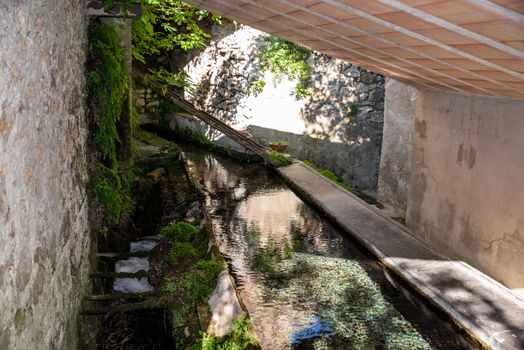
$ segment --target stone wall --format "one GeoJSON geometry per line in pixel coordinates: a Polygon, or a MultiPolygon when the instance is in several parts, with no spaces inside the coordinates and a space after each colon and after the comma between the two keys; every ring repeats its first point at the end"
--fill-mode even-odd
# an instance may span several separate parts
{"type": "Polygon", "coordinates": [[[87,288],[89,237],[86,188],[86,153],[85,144],[87,133],[84,107],[84,70],[86,35],[85,1],[79,0],[19,0],[0,2],[0,9],[0,100],[0,349],[74,349],[78,347],[77,324],[80,301],[87,288]]]}
{"type": "Polygon", "coordinates": [[[417,97],[407,214],[407,225],[439,250],[455,257],[465,260],[511,288],[524,289],[524,197],[522,193],[524,186],[524,101],[470,96],[420,89],[417,97]]]}
{"type": "Polygon", "coordinates": [[[410,177],[410,173],[412,150],[412,139],[414,130],[416,110],[415,105],[417,94],[416,88],[388,77],[386,80],[385,94],[384,124],[378,184],[378,197],[379,201],[393,207],[397,216],[405,217],[407,208],[408,186],[410,177]]]}
{"type": "MultiPolygon", "coordinates": [[[[238,129],[244,129],[250,125],[283,132],[288,134],[275,132],[275,137],[279,136],[312,141],[303,142],[300,147],[330,144],[325,150],[336,149],[337,158],[318,149],[301,149],[299,153],[293,153],[296,148],[290,147],[291,155],[301,158],[307,155],[311,161],[340,175],[345,182],[357,188],[374,194],[377,183],[383,123],[384,80],[382,76],[368,72],[352,64],[315,52],[311,56],[312,71],[310,82],[311,95],[298,101],[292,93],[297,82],[284,78],[278,82],[274,82],[272,72],[260,73],[259,49],[267,35],[248,26],[227,24],[213,27],[211,41],[206,49],[189,55],[189,62],[184,68],[195,83],[201,84],[205,92],[197,97],[185,95],[199,106],[238,129]],[[252,83],[262,78],[267,83],[260,93],[249,93],[252,83]],[[350,115],[352,105],[359,111],[354,115],[350,115]]],[[[188,60],[185,56],[182,61],[188,60]]]]}

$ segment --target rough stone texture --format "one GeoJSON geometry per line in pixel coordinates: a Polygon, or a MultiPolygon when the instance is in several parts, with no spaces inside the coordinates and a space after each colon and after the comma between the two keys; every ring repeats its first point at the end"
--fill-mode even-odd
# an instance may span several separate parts
{"type": "Polygon", "coordinates": [[[376,191],[382,137],[383,121],[384,78],[343,61],[315,52],[311,56],[312,69],[310,87],[311,95],[301,100],[296,100],[292,93],[297,82],[286,78],[274,84],[272,72],[260,73],[259,50],[267,34],[243,25],[236,27],[230,22],[221,27],[213,27],[211,42],[204,51],[190,53],[191,58],[185,69],[194,82],[199,83],[204,89],[204,93],[197,96],[185,95],[188,99],[194,101],[196,105],[240,130],[252,125],[285,132],[277,137],[306,140],[299,146],[304,147],[319,145],[327,145],[324,150],[336,150],[336,156],[331,153],[323,153],[315,149],[301,149],[299,153],[294,153],[297,149],[290,147],[290,153],[294,156],[312,161],[337,173],[347,183],[361,190],[370,190],[372,194],[376,191]],[[261,93],[249,93],[251,84],[261,78],[267,83],[261,93]],[[359,111],[353,116],[348,115],[353,104],[359,111]]]}
{"type": "Polygon", "coordinates": [[[524,186],[524,101],[469,96],[419,89],[413,143],[413,152],[407,214],[407,225],[442,251],[465,260],[511,288],[524,288],[524,197],[522,193],[524,186]]]}
{"type": "Polygon", "coordinates": [[[86,32],[85,3],[80,0],[19,0],[0,3],[0,100],[0,349],[73,349],[77,347],[77,327],[78,311],[82,293],[86,291],[89,244],[86,186],[86,157],[85,142],[87,134],[84,106],[84,71],[86,32]]]}
{"type": "Polygon", "coordinates": [[[385,89],[384,126],[383,132],[382,145],[378,183],[378,198],[380,202],[390,205],[394,208],[398,215],[406,217],[408,188],[410,173],[412,149],[412,136],[414,131],[416,110],[415,106],[417,90],[411,86],[387,77],[385,89]]]}

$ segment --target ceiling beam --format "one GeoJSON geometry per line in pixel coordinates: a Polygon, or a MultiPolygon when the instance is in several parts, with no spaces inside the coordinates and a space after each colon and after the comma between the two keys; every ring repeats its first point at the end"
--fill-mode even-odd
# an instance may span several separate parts
{"type": "MultiPolygon", "coordinates": [[[[352,25],[333,18],[329,16],[322,14],[305,7],[291,3],[286,0],[275,0],[290,7],[310,14],[328,21],[334,24],[340,25],[351,30],[388,44],[389,45],[398,47],[433,61],[470,74],[477,78],[484,79],[483,76],[470,71],[436,59],[428,55],[422,54],[415,50],[392,41],[373,34],[352,25]]],[[[322,31],[370,49],[374,51],[394,58],[418,67],[435,74],[440,75],[488,94],[489,95],[496,95],[490,91],[484,89],[448,74],[400,57],[394,55],[382,49],[378,49],[360,41],[333,31],[320,27],[315,27],[322,31]]],[[[495,80],[489,79],[489,81],[501,87],[514,90],[514,88],[506,84],[501,83],[495,80]]],[[[266,6],[258,4],[254,1],[248,0],[244,0],[261,8],[268,10],[266,6]]],[[[301,21],[292,16],[295,21],[301,21]]],[[[313,25],[312,23],[308,23],[306,24],[313,25]]]]}
{"type": "Polygon", "coordinates": [[[500,71],[524,81],[524,74],[512,70],[501,66],[453,47],[441,42],[422,35],[390,22],[383,20],[368,13],[339,2],[335,0],[322,0],[323,2],[341,10],[361,17],[388,28],[426,43],[426,44],[435,46],[464,58],[478,63],[496,70],[500,71]]]}
{"type": "MultiPolygon", "coordinates": [[[[377,61],[381,65],[387,65],[396,69],[396,70],[403,71],[411,75],[419,77],[424,81],[428,81],[434,84],[446,87],[457,92],[468,93],[467,91],[455,86],[440,82],[417,72],[412,71],[408,69],[386,61],[378,59],[377,58],[349,48],[345,46],[329,41],[329,40],[308,34],[293,27],[278,22],[279,26],[296,33],[303,37],[308,37],[315,40],[324,42],[328,44],[339,48],[347,52],[352,53],[355,55],[367,58],[368,60],[377,61]]],[[[244,0],[244,1],[276,15],[292,19],[298,23],[302,23],[296,19],[288,15],[283,14],[270,8],[261,8],[264,6],[250,0],[244,0]]],[[[229,7],[235,10],[235,13],[239,11],[244,12],[248,12],[240,6],[236,6],[221,0],[214,1],[224,6],[229,7]]],[[[267,21],[277,23],[274,19],[265,17],[261,15],[255,14],[252,11],[248,14],[253,17],[258,18],[262,21],[267,21]]],[[[203,5],[203,1],[197,1],[202,5],[203,5]]],[[[426,85],[430,87],[434,85],[430,84],[426,85]]],[[[396,59],[400,59],[398,57],[392,56],[396,59]]],[[[494,95],[491,91],[489,95],[494,95]]],[[[405,61],[410,64],[412,63],[405,61]]]]}
{"type": "Polygon", "coordinates": [[[376,0],[386,5],[401,10],[427,22],[431,23],[476,41],[483,44],[487,45],[506,53],[520,58],[524,58],[524,52],[511,47],[492,39],[479,34],[440,18],[427,13],[396,0],[376,0]]]}
{"type": "Polygon", "coordinates": [[[524,23],[524,15],[502,6],[492,2],[488,0],[466,0],[473,4],[491,11],[491,12],[496,13],[518,23],[524,23]]]}

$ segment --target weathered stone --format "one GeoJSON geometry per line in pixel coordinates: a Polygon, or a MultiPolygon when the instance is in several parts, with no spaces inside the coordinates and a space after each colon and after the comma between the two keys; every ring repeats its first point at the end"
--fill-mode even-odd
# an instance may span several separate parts
{"type": "Polygon", "coordinates": [[[86,147],[87,125],[85,117],[84,74],[87,23],[85,13],[85,0],[20,0],[3,2],[0,6],[0,53],[0,228],[0,349],[30,349],[47,348],[48,339],[54,339],[54,348],[77,349],[76,321],[82,293],[86,291],[89,244],[86,184],[86,147]],[[71,277],[62,275],[64,265],[69,265],[69,255],[76,255],[78,268],[82,271],[82,277],[75,285],[61,282],[71,277]]]}
{"type": "Polygon", "coordinates": [[[351,185],[360,190],[374,192],[376,188],[382,135],[382,122],[384,81],[381,76],[364,70],[355,65],[316,52],[312,53],[310,60],[312,68],[309,86],[309,95],[298,100],[294,96],[294,90],[298,81],[284,77],[275,80],[271,72],[261,72],[259,62],[260,48],[267,34],[246,26],[235,26],[228,22],[223,26],[213,26],[210,46],[201,52],[193,52],[186,57],[176,57],[176,61],[189,62],[184,68],[194,82],[206,87],[201,95],[186,97],[198,106],[239,129],[244,129],[250,126],[259,127],[256,135],[259,141],[276,141],[270,137],[282,137],[282,140],[302,140],[287,148],[292,156],[307,159],[338,174],[351,185]],[[249,93],[252,83],[264,79],[265,85],[261,93],[249,93]],[[348,116],[353,105],[358,106],[358,118],[348,116]],[[322,149],[315,149],[318,139],[324,140],[322,149]]]}
{"type": "Polygon", "coordinates": [[[210,324],[207,330],[210,334],[220,337],[227,335],[230,331],[233,325],[234,320],[244,313],[240,304],[232,278],[227,271],[223,271],[219,274],[217,285],[208,302],[212,317],[210,324]]]}

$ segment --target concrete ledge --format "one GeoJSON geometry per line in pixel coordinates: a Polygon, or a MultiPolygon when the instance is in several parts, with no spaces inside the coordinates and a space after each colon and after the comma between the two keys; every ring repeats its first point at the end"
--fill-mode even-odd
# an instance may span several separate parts
{"type": "Polygon", "coordinates": [[[496,349],[524,349],[524,301],[514,294],[506,287],[463,262],[451,260],[435,251],[410,233],[405,227],[386,217],[377,210],[305,165],[298,162],[286,167],[278,168],[277,171],[291,187],[303,195],[380,259],[383,263],[444,312],[460,327],[487,348],[496,349]]]}

